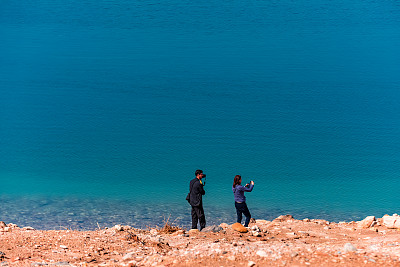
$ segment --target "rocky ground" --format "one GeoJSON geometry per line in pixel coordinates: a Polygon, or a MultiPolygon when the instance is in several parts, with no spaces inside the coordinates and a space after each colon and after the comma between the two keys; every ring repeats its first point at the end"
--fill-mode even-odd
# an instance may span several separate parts
{"type": "Polygon", "coordinates": [[[287,215],[279,217],[272,221],[252,220],[247,233],[241,233],[233,229],[231,225],[224,224],[209,227],[200,232],[183,230],[166,223],[163,228],[144,230],[118,225],[108,229],[100,229],[93,231],[40,231],[28,227],[20,228],[13,224],[0,223],[0,266],[307,266],[400,266],[400,233],[399,229],[400,219],[397,215],[378,218],[371,216],[360,222],[345,222],[335,223],[322,220],[297,220],[287,215]]]}

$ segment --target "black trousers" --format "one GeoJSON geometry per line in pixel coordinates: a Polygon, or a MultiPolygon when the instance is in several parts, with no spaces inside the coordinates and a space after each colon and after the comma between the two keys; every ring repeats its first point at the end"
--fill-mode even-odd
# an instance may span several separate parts
{"type": "Polygon", "coordinates": [[[203,207],[202,205],[198,206],[192,206],[191,214],[192,218],[192,229],[197,229],[197,226],[199,220],[200,226],[200,232],[204,227],[205,229],[206,222],[203,207]]]}
{"type": "Polygon", "coordinates": [[[245,224],[243,225],[247,228],[251,218],[251,215],[249,211],[246,203],[245,202],[241,203],[235,202],[235,205],[237,213],[237,222],[240,223],[241,223],[242,219],[242,215],[243,213],[246,217],[245,224]]]}

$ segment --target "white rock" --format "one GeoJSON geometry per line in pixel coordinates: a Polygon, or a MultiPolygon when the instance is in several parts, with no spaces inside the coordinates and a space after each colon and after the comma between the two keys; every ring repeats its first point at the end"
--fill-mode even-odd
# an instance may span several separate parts
{"type": "Polygon", "coordinates": [[[197,229],[190,229],[189,232],[189,234],[195,234],[199,233],[199,230],[197,229]]]}
{"type": "Polygon", "coordinates": [[[225,229],[229,227],[230,226],[226,223],[221,223],[219,226],[225,229]]]}
{"type": "Polygon", "coordinates": [[[151,229],[150,232],[150,234],[155,235],[159,234],[157,233],[159,232],[155,229],[151,229]]]}
{"type": "Polygon", "coordinates": [[[364,220],[360,221],[357,223],[357,227],[362,229],[366,229],[370,227],[371,227],[372,223],[376,221],[375,216],[367,216],[364,220]]]}
{"type": "Polygon", "coordinates": [[[252,235],[256,237],[260,237],[261,235],[261,233],[257,231],[253,231],[252,234],[252,235]]]}
{"type": "Polygon", "coordinates": [[[290,232],[285,234],[288,236],[294,236],[298,235],[294,232],[290,232]]]}
{"type": "Polygon", "coordinates": [[[261,257],[266,257],[269,255],[265,252],[266,251],[260,250],[256,252],[256,256],[257,255],[261,257]]]}
{"type": "Polygon", "coordinates": [[[248,267],[252,267],[256,265],[256,263],[252,261],[249,261],[248,263],[248,267]]]}
{"type": "Polygon", "coordinates": [[[400,229],[400,216],[397,215],[393,216],[386,215],[382,217],[383,223],[383,225],[387,227],[388,228],[396,228],[400,229]]]}
{"type": "Polygon", "coordinates": [[[123,231],[123,227],[120,225],[115,225],[113,228],[117,231],[123,231]]]}
{"type": "Polygon", "coordinates": [[[126,261],[129,260],[133,259],[136,253],[132,252],[128,253],[124,256],[123,256],[122,260],[126,261]]]}
{"type": "Polygon", "coordinates": [[[346,243],[344,246],[344,252],[355,251],[357,251],[357,248],[350,243],[346,243]]]}
{"type": "Polygon", "coordinates": [[[237,260],[236,259],[236,257],[232,255],[233,256],[230,256],[229,255],[228,260],[233,261],[237,260]]]}
{"type": "Polygon", "coordinates": [[[64,249],[68,249],[68,247],[64,245],[60,245],[60,248],[64,249]]]}

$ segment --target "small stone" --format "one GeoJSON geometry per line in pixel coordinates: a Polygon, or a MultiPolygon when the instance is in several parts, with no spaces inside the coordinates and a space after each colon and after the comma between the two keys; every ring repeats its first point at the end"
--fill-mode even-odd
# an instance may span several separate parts
{"type": "Polygon", "coordinates": [[[7,226],[5,223],[6,222],[0,221],[0,228],[8,227],[7,226]]]}
{"type": "Polygon", "coordinates": [[[53,264],[56,266],[70,266],[69,262],[65,262],[61,261],[62,262],[57,262],[53,264]]]}
{"type": "Polygon", "coordinates": [[[260,237],[261,235],[261,233],[256,231],[254,231],[253,230],[252,235],[256,237],[260,237]]]}
{"type": "Polygon", "coordinates": [[[350,243],[346,243],[344,246],[344,252],[357,251],[357,248],[350,243]]]}
{"type": "Polygon", "coordinates": [[[113,227],[115,231],[123,231],[123,227],[120,225],[116,225],[113,227]]]}
{"type": "Polygon", "coordinates": [[[260,250],[256,252],[256,256],[257,255],[261,257],[267,257],[268,256],[266,252],[262,250],[260,250]]]}
{"type": "Polygon", "coordinates": [[[60,245],[60,248],[64,249],[68,249],[68,247],[64,245],[60,245]]]}
{"type": "Polygon", "coordinates": [[[230,226],[226,223],[221,223],[219,226],[225,229],[226,228],[227,228],[230,226]]]}
{"type": "Polygon", "coordinates": [[[174,233],[176,235],[181,235],[185,234],[185,231],[183,230],[179,230],[174,233]]]}
{"type": "Polygon", "coordinates": [[[36,230],[32,227],[28,226],[26,227],[21,228],[24,230],[36,230]]]}
{"type": "Polygon", "coordinates": [[[199,233],[199,230],[197,229],[190,229],[189,232],[189,234],[195,234],[199,233]]]}
{"type": "Polygon", "coordinates": [[[128,253],[127,254],[123,256],[122,260],[124,261],[131,260],[133,259],[136,253],[132,252],[128,253]]]}
{"type": "Polygon", "coordinates": [[[248,263],[248,267],[252,267],[256,265],[256,263],[252,261],[249,261],[248,263]]]}
{"type": "Polygon", "coordinates": [[[150,234],[155,235],[159,234],[157,233],[159,232],[155,229],[151,229],[150,232],[150,234]]]}

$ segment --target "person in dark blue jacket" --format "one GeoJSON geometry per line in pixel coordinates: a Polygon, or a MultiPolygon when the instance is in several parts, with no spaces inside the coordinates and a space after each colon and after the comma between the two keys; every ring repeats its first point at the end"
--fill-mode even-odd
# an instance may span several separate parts
{"type": "Polygon", "coordinates": [[[189,202],[192,207],[191,216],[192,214],[192,229],[197,229],[197,224],[199,220],[200,228],[200,232],[204,227],[205,229],[206,222],[205,217],[202,200],[202,196],[205,195],[204,187],[203,189],[204,184],[202,181],[202,177],[203,179],[206,175],[202,173],[204,172],[201,170],[196,170],[195,173],[196,178],[190,181],[190,185],[189,202]]]}
{"type": "Polygon", "coordinates": [[[251,218],[251,215],[247,206],[246,201],[246,197],[244,196],[244,192],[251,192],[253,189],[254,185],[254,181],[251,181],[250,184],[246,184],[246,186],[241,186],[242,179],[240,175],[236,175],[234,179],[233,185],[232,189],[234,194],[235,206],[237,213],[237,222],[241,224],[242,218],[242,214],[244,214],[246,218],[244,226],[247,228],[251,218]]]}

